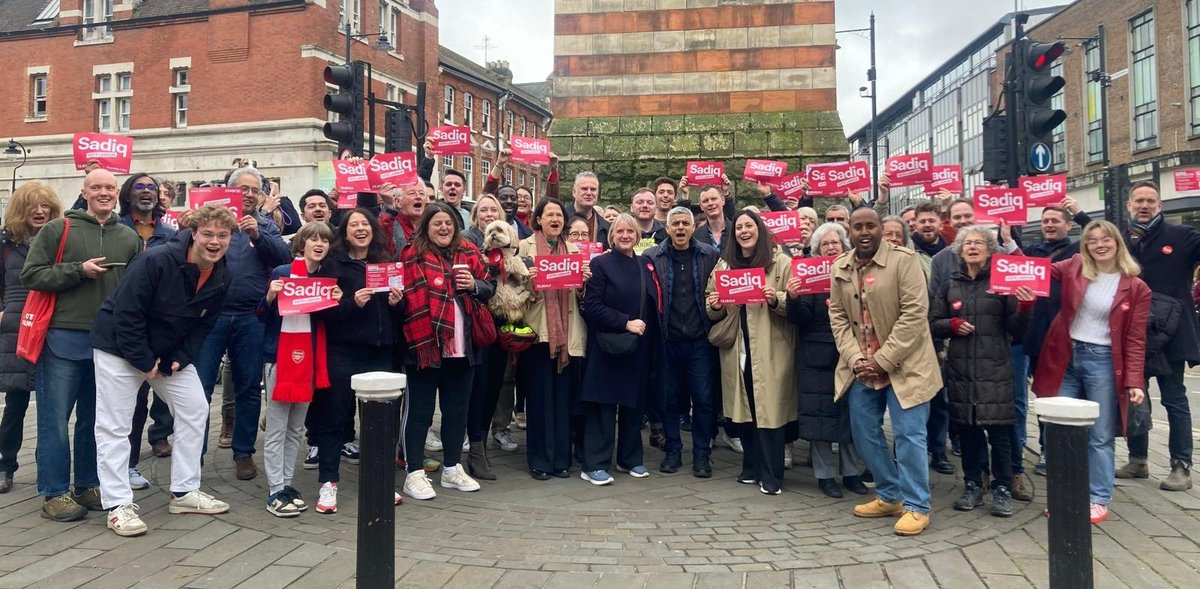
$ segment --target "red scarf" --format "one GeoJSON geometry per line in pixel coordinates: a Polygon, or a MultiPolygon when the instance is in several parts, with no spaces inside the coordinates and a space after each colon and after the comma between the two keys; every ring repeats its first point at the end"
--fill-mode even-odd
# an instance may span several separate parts
{"type": "MultiPolygon", "coordinates": [[[[544,306],[550,357],[556,359],[556,373],[561,373],[569,361],[569,315],[578,309],[571,309],[569,290],[547,290],[542,292],[544,306]]],[[[534,231],[536,256],[567,254],[569,250],[561,233],[552,249],[543,231],[534,231]]]]}
{"type": "Polygon", "coordinates": [[[415,230],[415,226],[413,220],[401,213],[396,216],[396,222],[400,224],[405,239],[410,241],[415,230]]]}
{"type": "MultiPolygon", "coordinates": [[[[461,297],[464,316],[471,316],[476,300],[457,291],[452,271],[452,265],[467,265],[472,275],[479,280],[488,280],[488,273],[478,249],[470,242],[461,239],[459,246],[454,248],[452,260],[448,261],[434,252],[420,253],[411,245],[404,249],[402,256],[405,291],[404,303],[406,318],[402,329],[418,368],[423,369],[440,363],[444,353],[454,353],[455,311],[455,297],[461,297]]],[[[470,348],[470,331],[464,328],[464,340],[470,348]]]]}
{"type": "MultiPolygon", "coordinates": [[[[276,359],[276,381],[270,399],[278,402],[307,403],[312,401],[314,389],[325,389],[331,387],[327,366],[325,325],[308,315],[282,317],[276,359]],[[315,323],[315,338],[312,332],[315,323]]],[[[308,275],[305,260],[298,258],[292,264],[291,277],[303,277],[308,275]]]]}

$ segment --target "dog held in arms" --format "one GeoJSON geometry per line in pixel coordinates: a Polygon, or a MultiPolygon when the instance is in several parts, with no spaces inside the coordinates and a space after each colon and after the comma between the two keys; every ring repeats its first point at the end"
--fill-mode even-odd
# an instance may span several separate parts
{"type": "Polygon", "coordinates": [[[495,293],[488,303],[489,308],[496,317],[505,323],[518,324],[523,323],[525,306],[531,294],[524,285],[524,279],[530,274],[523,260],[516,255],[518,247],[518,235],[515,228],[507,222],[496,220],[485,227],[482,250],[490,257],[494,250],[500,252],[503,275],[497,284],[495,293]]]}

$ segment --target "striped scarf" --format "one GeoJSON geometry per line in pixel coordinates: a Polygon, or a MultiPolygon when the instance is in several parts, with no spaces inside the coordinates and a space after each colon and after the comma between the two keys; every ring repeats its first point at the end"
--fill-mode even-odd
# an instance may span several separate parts
{"type": "MultiPolygon", "coordinates": [[[[310,315],[282,316],[276,359],[276,381],[270,399],[277,402],[307,403],[312,401],[314,389],[325,389],[331,386],[327,368],[326,336],[324,322],[314,320],[310,315]],[[315,323],[315,338],[313,333],[315,323]]],[[[292,265],[291,277],[302,277],[309,276],[304,259],[297,258],[292,265]]]]}

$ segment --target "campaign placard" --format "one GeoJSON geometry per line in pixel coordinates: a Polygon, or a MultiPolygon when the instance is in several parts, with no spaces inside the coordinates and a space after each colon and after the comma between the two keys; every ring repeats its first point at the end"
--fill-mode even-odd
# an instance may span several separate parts
{"type": "Polygon", "coordinates": [[[871,181],[868,163],[860,162],[842,162],[827,164],[818,164],[807,167],[807,177],[810,189],[810,194],[832,197],[844,197],[849,192],[859,192],[871,189],[871,181]]]}
{"type": "Polygon", "coordinates": [[[229,208],[233,213],[236,219],[242,219],[243,195],[241,189],[229,187],[195,187],[188,189],[188,198],[189,208],[194,210],[206,204],[217,204],[229,208]]]}
{"type": "Polygon", "coordinates": [[[777,192],[777,195],[782,199],[801,199],[804,195],[803,184],[802,182],[805,178],[805,172],[798,172],[769,183],[777,192]]]}
{"type": "Polygon", "coordinates": [[[515,163],[524,163],[534,165],[549,165],[550,144],[548,140],[523,137],[519,136],[513,136],[510,142],[511,156],[511,161],[515,163]]]}
{"type": "Polygon", "coordinates": [[[932,176],[933,166],[932,157],[930,153],[918,153],[891,157],[886,160],[885,166],[892,188],[911,186],[922,186],[930,183],[934,180],[932,176]]]}
{"type": "Polygon", "coordinates": [[[598,242],[588,241],[574,243],[579,249],[581,254],[583,255],[589,260],[593,259],[604,252],[604,245],[598,242]]]}
{"type": "Polygon", "coordinates": [[[831,275],[833,262],[837,256],[830,256],[826,257],[804,258],[793,258],[792,263],[792,276],[799,279],[802,283],[798,294],[818,294],[829,293],[831,289],[831,275]]]}
{"type": "Polygon", "coordinates": [[[1190,169],[1177,170],[1173,172],[1175,190],[1179,193],[1196,192],[1200,192],[1200,168],[1190,169]]]}
{"type": "Polygon", "coordinates": [[[284,277],[283,282],[283,289],[278,293],[277,302],[279,315],[284,317],[311,313],[337,306],[338,302],[331,297],[337,282],[337,278],[297,277],[284,277]]]}
{"type": "Polygon", "coordinates": [[[1019,177],[1019,186],[1026,194],[1026,207],[1041,207],[1058,206],[1067,195],[1066,180],[1066,175],[1052,175],[1047,176],[1019,177]]]}
{"type": "Polygon", "coordinates": [[[796,211],[782,211],[778,212],[760,212],[760,217],[770,232],[775,238],[776,242],[784,244],[794,244],[802,242],[804,238],[801,228],[800,214],[796,211]]]}
{"type": "Polygon", "coordinates": [[[471,155],[471,129],[466,126],[439,126],[431,129],[428,136],[435,153],[439,155],[471,155]]]}
{"type": "Polygon", "coordinates": [[[369,192],[371,188],[367,173],[367,162],[354,162],[347,160],[334,160],[333,165],[335,176],[335,188],[341,195],[362,192],[369,192]]]}
{"type": "Polygon", "coordinates": [[[94,161],[103,169],[116,173],[126,174],[130,172],[133,149],[133,139],[129,137],[97,133],[75,133],[73,139],[73,153],[76,170],[84,170],[90,162],[94,161]]]}
{"type": "Polygon", "coordinates": [[[1012,294],[1016,288],[1023,286],[1027,287],[1038,297],[1048,297],[1050,293],[1050,268],[1051,260],[1047,258],[1042,258],[996,254],[991,257],[990,290],[998,294],[1012,294]]]}
{"type": "Polygon", "coordinates": [[[365,264],[365,270],[366,276],[365,287],[371,289],[375,292],[388,292],[392,285],[402,290],[404,286],[403,277],[403,265],[400,261],[387,263],[365,264]]]}
{"type": "Polygon", "coordinates": [[[1011,225],[1022,225],[1026,223],[1027,217],[1027,208],[1025,194],[1021,189],[1012,189],[1001,186],[981,186],[974,188],[974,212],[975,222],[980,224],[997,223],[1002,220],[1011,225]]]}
{"type": "Polygon", "coordinates": [[[717,270],[714,278],[715,288],[718,295],[718,299],[721,304],[743,304],[766,303],[766,298],[762,291],[766,283],[766,276],[763,268],[747,268],[743,269],[717,270]]]}
{"type": "Polygon", "coordinates": [[[714,184],[719,185],[723,182],[722,178],[725,173],[723,162],[705,161],[689,161],[686,165],[686,176],[689,186],[696,187],[708,184],[714,184]]]}
{"type": "Polygon", "coordinates": [[[746,162],[743,176],[746,181],[754,181],[768,183],[779,179],[785,176],[787,168],[787,163],[780,161],[751,159],[746,162]]]}
{"type": "Polygon", "coordinates": [[[168,209],[164,211],[163,215],[160,217],[159,222],[166,226],[178,231],[179,227],[179,219],[182,214],[181,211],[168,209]]]}
{"type": "Polygon", "coordinates": [[[962,170],[960,165],[943,165],[939,166],[934,166],[931,173],[932,181],[926,185],[926,194],[935,194],[944,189],[954,194],[962,194],[963,190],[962,170]]]}
{"type": "Polygon", "coordinates": [[[336,208],[338,209],[347,210],[357,208],[358,192],[350,192],[348,193],[339,193],[336,200],[336,208]]]}
{"type": "Polygon", "coordinates": [[[586,259],[583,254],[567,254],[563,255],[535,256],[535,265],[537,272],[534,284],[534,291],[549,290],[577,289],[583,287],[583,279],[582,268],[586,259]]]}
{"type": "Polygon", "coordinates": [[[371,191],[379,190],[386,182],[398,187],[408,185],[418,182],[417,165],[414,152],[396,152],[392,153],[377,154],[366,163],[366,172],[369,186],[371,191]]]}

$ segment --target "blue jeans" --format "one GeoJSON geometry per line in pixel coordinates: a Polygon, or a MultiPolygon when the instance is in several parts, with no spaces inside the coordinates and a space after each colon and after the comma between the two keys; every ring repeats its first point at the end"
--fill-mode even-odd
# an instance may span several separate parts
{"type": "Polygon", "coordinates": [[[1111,501],[1114,481],[1115,459],[1114,446],[1119,407],[1114,379],[1111,347],[1074,341],[1072,356],[1059,390],[1059,396],[1090,400],[1099,404],[1099,415],[1096,421],[1089,429],[1088,468],[1090,502],[1106,505],[1111,501]]]}
{"type": "Polygon", "coordinates": [[[658,365],[664,376],[667,403],[664,424],[667,451],[682,451],[680,419],[685,392],[690,394],[692,409],[692,426],[693,456],[709,454],[716,427],[716,412],[712,373],[718,364],[716,350],[704,337],[692,340],[668,341],[665,346],[665,362],[658,365]]]}
{"type": "MultiPolygon", "coordinates": [[[[1170,362],[1171,374],[1156,376],[1160,391],[1161,404],[1166,411],[1169,427],[1168,448],[1171,460],[1181,461],[1190,467],[1193,451],[1192,424],[1186,386],[1184,382],[1184,361],[1170,362]]],[[[1146,458],[1148,454],[1149,433],[1128,438],[1129,456],[1139,458],[1146,458]]],[[[1148,380],[1145,389],[1149,393],[1148,380]]]]}
{"type": "Polygon", "coordinates": [[[1028,358],[1024,354],[1022,345],[1018,344],[1011,346],[1011,356],[1013,381],[1014,403],[1016,418],[1011,439],[1012,444],[1011,455],[1013,476],[1016,477],[1024,472],[1023,461],[1023,452],[1027,438],[1028,389],[1027,390],[1028,358]]]}
{"type": "Polygon", "coordinates": [[[89,332],[74,330],[50,330],[36,369],[37,435],[36,459],[38,493],[48,499],[68,493],[73,459],[75,472],[74,483],[77,490],[98,487],[95,423],[96,399],[94,366],[87,338],[89,332]],[[68,422],[74,409],[76,420],[74,431],[74,457],[68,437],[68,422]]]}
{"type": "Polygon", "coordinates": [[[929,414],[929,403],[923,403],[903,410],[891,385],[879,390],[874,390],[855,380],[848,391],[852,432],[855,446],[875,477],[877,498],[890,503],[903,502],[905,509],[923,514],[931,512],[931,499],[926,450],[926,426],[929,414]],[[884,437],[882,426],[885,409],[890,415],[895,446],[895,455],[884,437]]]}
{"type": "Polygon", "coordinates": [[[261,404],[261,385],[263,369],[264,325],[254,314],[232,315],[222,313],[209,334],[196,361],[197,368],[206,396],[211,404],[214,385],[222,359],[228,349],[235,394],[235,419],[232,444],[234,460],[254,455],[261,404]]]}

